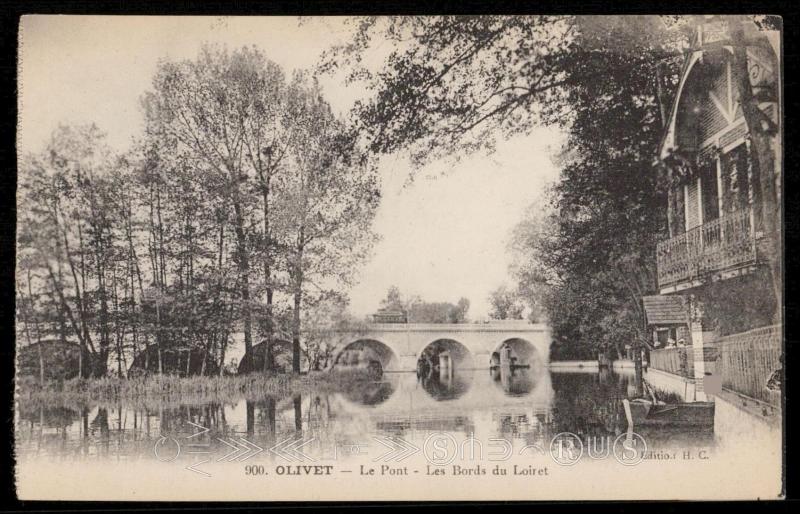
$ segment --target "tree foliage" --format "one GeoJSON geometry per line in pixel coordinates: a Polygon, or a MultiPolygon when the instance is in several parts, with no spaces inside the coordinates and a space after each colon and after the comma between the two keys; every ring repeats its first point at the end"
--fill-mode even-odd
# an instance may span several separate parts
{"type": "Polygon", "coordinates": [[[558,162],[561,172],[544,203],[534,205],[516,229],[511,246],[517,257],[512,270],[529,304],[543,305],[552,324],[556,344],[554,357],[589,356],[596,347],[644,339],[644,321],[640,297],[655,290],[655,243],[664,233],[664,196],[652,164],[663,125],[665,103],[675,87],[679,65],[688,34],[681,18],[577,16],[451,17],[368,19],[360,21],[353,41],[333,50],[328,57],[328,67],[349,66],[352,80],[363,80],[374,93],[355,110],[375,152],[410,151],[418,164],[445,156],[456,156],[492,148],[497,138],[527,133],[535,124],[558,127],[566,136],[558,162]],[[379,73],[369,74],[358,66],[376,34],[395,43],[379,73]]]}
{"type": "MultiPolygon", "coordinates": [[[[159,62],[150,90],[141,98],[146,130],[127,152],[113,153],[106,145],[103,133],[95,126],[59,127],[42,153],[23,157],[20,164],[17,296],[19,333],[29,344],[54,339],[65,345],[76,341],[88,358],[79,364],[83,375],[104,376],[112,364],[122,376],[130,370],[184,374],[222,372],[234,333],[243,333],[247,352],[258,335],[270,341],[273,334],[287,327],[297,341],[294,358],[299,361],[301,328],[303,306],[316,308],[338,298],[375,240],[369,225],[379,200],[379,182],[371,161],[358,147],[352,132],[333,113],[310,77],[300,74],[287,81],[281,69],[254,48],[228,49],[206,46],[195,60],[159,62]]],[[[327,357],[311,332],[303,345],[313,368],[327,357]]]]}
{"type": "Polygon", "coordinates": [[[424,301],[417,295],[405,296],[397,286],[392,286],[387,292],[386,298],[381,301],[380,308],[392,311],[403,312],[407,317],[408,323],[466,323],[470,320],[467,315],[470,303],[467,298],[460,298],[455,304],[448,302],[430,302],[424,301]]]}
{"type": "Polygon", "coordinates": [[[355,34],[351,40],[329,50],[320,69],[326,71],[347,69],[349,80],[366,86],[373,95],[356,105],[355,113],[375,152],[389,153],[409,149],[418,165],[443,156],[455,157],[478,150],[492,149],[497,138],[526,133],[537,124],[568,124],[572,120],[574,95],[590,93],[602,102],[601,90],[590,91],[594,85],[609,87],[621,74],[626,79],[633,77],[644,67],[655,67],[663,58],[677,54],[672,33],[665,41],[662,21],[655,17],[457,16],[355,18],[352,22],[355,34]],[[371,71],[364,63],[378,40],[392,48],[378,71],[371,71]]]}
{"type": "Polygon", "coordinates": [[[291,86],[292,93],[288,108],[293,122],[291,144],[295,150],[286,168],[292,171],[277,176],[277,222],[281,248],[285,249],[286,263],[294,308],[292,339],[295,357],[293,363],[294,370],[299,372],[300,331],[303,299],[314,301],[334,293],[340,287],[350,284],[358,262],[364,259],[376,240],[370,227],[380,199],[380,189],[375,167],[365,154],[359,151],[356,138],[333,114],[330,105],[323,99],[319,86],[298,74],[291,86]]]}
{"type": "Polygon", "coordinates": [[[505,285],[501,285],[490,293],[489,299],[491,307],[489,314],[490,318],[498,320],[520,320],[524,319],[524,313],[526,306],[523,299],[517,290],[510,289],[505,285]]]}

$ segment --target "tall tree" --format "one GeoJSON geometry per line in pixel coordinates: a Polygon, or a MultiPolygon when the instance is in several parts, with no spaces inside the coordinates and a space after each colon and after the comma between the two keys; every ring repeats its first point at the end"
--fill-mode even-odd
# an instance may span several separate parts
{"type": "Polygon", "coordinates": [[[267,303],[272,303],[270,212],[270,195],[272,179],[285,153],[286,138],[282,131],[284,79],[278,66],[270,62],[256,49],[244,48],[232,52],[206,45],[195,61],[161,62],[153,81],[153,90],[144,97],[148,137],[157,142],[163,157],[170,156],[191,164],[196,172],[214,175],[208,184],[217,183],[220,187],[215,190],[207,189],[206,193],[220,198],[233,209],[231,218],[236,244],[235,260],[239,271],[240,310],[242,318],[246,351],[252,352],[252,317],[254,303],[251,267],[257,245],[261,247],[267,303]],[[258,237],[254,225],[260,200],[262,232],[258,237]]]}
{"type": "Polygon", "coordinates": [[[366,256],[375,239],[370,226],[380,198],[379,182],[374,166],[358,148],[356,137],[332,112],[329,104],[323,99],[319,86],[302,74],[297,74],[290,87],[289,108],[294,125],[291,141],[291,164],[287,164],[288,172],[277,176],[276,187],[279,201],[281,245],[286,251],[286,262],[293,305],[292,339],[294,372],[299,374],[302,308],[304,303],[313,300],[351,281],[355,270],[354,265],[366,256]]]}
{"type": "Polygon", "coordinates": [[[18,236],[20,247],[31,249],[32,263],[41,268],[57,300],[60,313],[64,315],[81,347],[81,357],[85,351],[92,355],[91,375],[103,375],[106,371],[110,340],[107,277],[111,236],[106,207],[107,185],[103,178],[109,167],[110,153],[104,142],[104,134],[94,125],[74,127],[59,126],[42,154],[24,157],[20,167],[20,229],[18,236]],[[95,345],[97,334],[99,342],[95,345]]]}

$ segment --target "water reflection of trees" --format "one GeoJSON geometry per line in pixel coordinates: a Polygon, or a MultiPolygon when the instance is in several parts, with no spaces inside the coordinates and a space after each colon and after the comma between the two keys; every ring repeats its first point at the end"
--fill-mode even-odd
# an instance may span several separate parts
{"type": "MultiPolygon", "coordinates": [[[[187,422],[207,428],[212,432],[226,433],[227,426],[223,404],[214,402],[206,404],[189,404],[174,406],[160,406],[156,409],[160,432],[165,433],[187,431],[191,432],[196,431],[187,422]]],[[[148,408],[145,413],[152,412],[148,408]]]]}
{"type": "MultiPolygon", "coordinates": [[[[555,432],[569,431],[581,436],[617,435],[626,431],[628,424],[621,401],[632,393],[632,375],[620,375],[606,369],[597,374],[565,374],[553,373],[552,378],[555,399],[553,411],[553,424],[555,432]]],[[[648,448],[676,448],[687,449],[695,447],[708,447],[714,444],[714,432],[700,429],[694,430],[683,427],[658,427],[638,426],[633,429],[647,441],[648,448]]]]}
{"type": "MultiPolygon", "coordinates": [[[[279,399],[270,395],[259,400],[247,400],[245,404],[246,408],[246,432],[248,436],[265,436],[267,441],[273,441],[279,432],[293,429],[296,433],[304,430],[303,411],[303,395],[298,393],[289,398],[279,399]],[[287,427],[284,413],[290,417],[290,423],[287,427]],[[283,421],[283,429],[280,428],[283,421]]],[[[310,415],[311,410],[307,408],[305,412],[310,415]]],[[[310,419],[305,422],[310,424],[310,419]]]]}
{"type": "Polygon", "coordinates": [[[395,389],[394,384],[386,379],[381,381],[361,381],[351,384],[353,385],[344,392],[344,396],[350,401],[359,405],[374,406],[378,405],[384,402],[394,393],[395,389]]]}
{"type": "Polygon", "coordinates": [[[80,414],[78,409],[64,406],[53,406],[49,407],[37,402],[37,404],[24,404],[20,403],[17,410],[20,420],[50,428],[61,428],[70,426],[77,420],[80,414]]]}
{"type": "Polygon", "coordinates": [[[600,374],[574,374],[554,373],[551,380],[554,392],[553,417],[553,428],[557,431],[569,431],[580,436],[618,434],[628,428],[621,401],[626,397],[628,377],[608,372],[600,374]]]}

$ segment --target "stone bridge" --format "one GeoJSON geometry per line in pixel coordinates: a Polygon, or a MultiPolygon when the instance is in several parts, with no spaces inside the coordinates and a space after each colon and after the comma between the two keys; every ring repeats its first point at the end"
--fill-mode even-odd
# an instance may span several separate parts
{"type": "Polygon", "coordinates": [[[549,326],[542,324],[533,324],[522,321],[495,321],[488,323],[441,324],[372,323],[357,333],[338,333],[339,338],[343,343],[336,355],[333,366],[359,366],[379,363],[383,371],[416,371],[421,364],[427,363],[438,367],[440,362],[463,369],[485,369],[506,364],[513,366],[527,366],[548,363],[551,338],[549,326]]]}

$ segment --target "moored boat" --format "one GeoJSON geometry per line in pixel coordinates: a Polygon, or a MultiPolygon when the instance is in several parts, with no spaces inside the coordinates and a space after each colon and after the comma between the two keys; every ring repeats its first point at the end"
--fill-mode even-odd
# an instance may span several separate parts
{"type": "Polygon", "coordinates": [[[634,427],[641,426],[653,426],[676,427],[680,426],[713,428],[714,422],[714,402],[700,402],[665,404],[654,404],[651,400],[641,399],[636,399],[632,401],[624,400],[629,407],[629,421],[634,427]]]}

